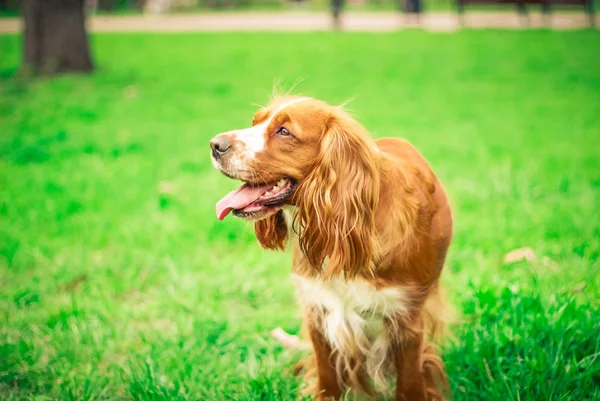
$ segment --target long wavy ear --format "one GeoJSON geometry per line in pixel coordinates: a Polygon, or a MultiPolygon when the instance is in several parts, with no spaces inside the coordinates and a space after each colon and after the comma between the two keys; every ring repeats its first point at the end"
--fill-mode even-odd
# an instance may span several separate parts
{"type": "Polygon", "coordinates": [[[320,141],[320,152],[316,162],[309,174],[299,185],[296,192],[296,204],[298,208],[296,219],[301,249],[313,266],[321,272],[327,262],[325,276],[331,276],[343,272],[346,277],[353,277],[362,269],[371,269],[376,250],[375,225],[375,211],[378,201],[380,184],[375,145],[364,128],[339,109],[335,110],[327,124],[320,141]]]}
{"type": "Polygon", "coordinates": [[[283,213],[281,210],[279,212],[265,219],[260,220],[254,223],[255,233],[259,242],[264,249],[277,250],[284,250],[288,234],[288,230],[283,213]]]}

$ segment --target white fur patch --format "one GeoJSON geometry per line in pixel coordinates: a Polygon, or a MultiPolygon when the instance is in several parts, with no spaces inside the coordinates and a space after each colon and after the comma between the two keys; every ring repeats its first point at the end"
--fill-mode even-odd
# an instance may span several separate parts
{"type": "Polygon", "coordinates": [[[264,134],[265,136],[265,130],[267,129],[269,120],[252,127],[245,129],[236,131],[233,136],[239,142],[243,143],[245,148],[245,153],[244,151],[246,157],[253,157],[257,153],[261,151],[264,147],[265,141],[264,134]]]}
{"type": "Polygon", "coordinates": [[[294,217],[296,211],[296,207],[293,205],[287,204],[283,206],[284,221],[285,220],[288,231],[289,234],[293,237],[298,237],[293,229],[293,225],[294,217]]]}
{"type": "Polygon", "coordinates": [[[385,320],[394,322],[396,317],[407,317],[410,305],[408,290],[401,287],[391,287],[378,289],[364,279],[346,280],[342,278],[325,279],[304,277],[293,274],[299,299],[303,306],[314,309],[322,322],[322,330],[325,337],[332,347],[341,356],[336,363],[339,375],[341,369],[346,369],[350,358],[357,358],[363,362],[367,372],[379,389],[386,388],[385,371],[390,362],[389,353],[391,343],[385,320]]]}
{"type": "Polygon", "coordinates": [[[302,101],[309,99],[310,98],[299,98],[283,104],[279,108],[275,110],[267,120],[255,126],[245,129],[235,131],[231,134],[234,139],[244,144],[245,150],[242,156],[248,159],[254,158],[255,154],[263,150],[265,143],[265,132],[274,117],[285,108],[302,101]]]}

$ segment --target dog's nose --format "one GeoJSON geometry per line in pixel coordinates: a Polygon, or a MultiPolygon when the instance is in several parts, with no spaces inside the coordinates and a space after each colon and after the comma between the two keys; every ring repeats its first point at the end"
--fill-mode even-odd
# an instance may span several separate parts
{"type": "Polygon", "coordinates": [[[221,135],[219,135],[212,139],[210,142],[213,157],[218,158],[229,151],[231,148],[231,144],[227,138],[221,135]]]}

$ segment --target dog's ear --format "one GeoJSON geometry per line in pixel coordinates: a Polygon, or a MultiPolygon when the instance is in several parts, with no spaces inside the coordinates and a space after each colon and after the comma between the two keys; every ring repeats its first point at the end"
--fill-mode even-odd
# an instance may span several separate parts
{"type": "Polygon", "coordinates": [[[288,230],[282,209],[275,214],[264,219],[258,221],[254,223],[255,233],[259,242],[264,249],[275,250],[284,250],[288,234],[288,230]]]}
{"type": "Polygon", "coordinates": [[[375,222],[375,210],[378,204],[380,183],[374,143],[364,128],[340,110],[333,113],[326,126],[320,142],[320,152],[308,176],[303,179],[297,190],[296,204],[298,208],[296,219],[299,230],[299,246],[310,262],[318,271],[322,271],[325,261],[328,276],[343,272],[346,277],[351,277],[364,268],[371,268],[376,247],[375,222]]]}

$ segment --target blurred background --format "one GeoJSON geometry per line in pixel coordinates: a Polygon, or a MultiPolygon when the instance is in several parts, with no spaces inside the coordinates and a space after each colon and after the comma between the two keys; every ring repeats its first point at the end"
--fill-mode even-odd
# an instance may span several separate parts
{"type": "MultiPolygon", "coordinates": [[[[83,0],[84,6],[88,11],[94,12],[123,14],[128,13],[133,14],[138,13],[193,12],[211,10],[264,10],[307,9],[328,9],[333,3],[326,0],[83,0]]],[[[458,0],[431,0],[427,1],[395,0],[350,0],[340,3],[352,10],[368,9],[373,10],[397,10],[410,11],[433,10],[452,10],[459,4],[458,0]],[[420,7],[413,6],[420,3],[420,7]]],[[[481,0],[471,1],[465,0],[463,4],[497,4],[496,9],[500,9],[507,5],[544,5],[550,8],[558,6],[563,9],[567,6],[586,5],[592,10],[593,2],[573,0],[511,0],[481,0]]],[[[18,15],[21,7],[22,0],[1,0],[0,7],[6,15],[18,15]]]]}
{"type": "Polygon", "coordinates": [[[301,384],[291,367],[303,354],[283,347],[269,335],[276,326],[297,335],[301,322],[290,278],[290,253],[261,251],[250,224],[233,218],[217,221],[214,203],[237,185],[210,166],[209,139],[220,132],[248,126],[259,105],[268,103],[274,89],[319,98],[336,105],[351,100],[346,107],[376,137],[406,137],[425,155],[446,187],[454,209],[456,229],[442,280],[458,316],[441,348],[455,400],[600,400],[600,33],[591,26],[593,3],[548,3],[462,4],[441,0],[406,3],[368,0],[345,2],[254,0],[158,1],[0,0],[0,395],[4,400],[296,400],[301,384]]]}

